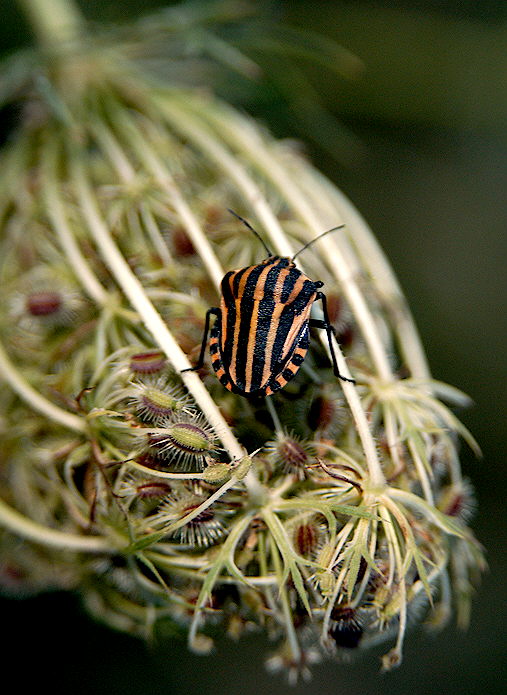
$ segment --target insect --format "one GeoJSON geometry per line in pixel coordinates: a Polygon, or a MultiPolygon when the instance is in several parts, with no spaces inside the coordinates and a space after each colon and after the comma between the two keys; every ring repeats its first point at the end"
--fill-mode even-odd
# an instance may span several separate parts
{"type": "Polygon", "coordinates": [[[334,330],[329,321],[325,294],[319,290],[325,283],[312,280],[295,267],[294,259],[312,243],[327,233],[341,228],[345,225],[328,230],[301,248],[292,258],[273,255],[260,236],[244,218],[228,210],[259,238],[269,256],[261,263],[227,272],[221,282],[221,306],[208,309],[199,359],[196,366],[183,371],[197,370],[202,367],[209,335],[209,349],[213,368],[220,382],[230,391],[248,397],[269,396],[285,386],[296,374],[304,361],[309,345],[309,328],[314,327],[326,330],[334,373],[341,380],[356,383],[353,379],[342,376],[339,371],[332,341],[334,330]],[[324,319],[310,318],[311,306],[321,300],[324,319]],[[216,317],[210,331],[211,316],[216,317]]]}

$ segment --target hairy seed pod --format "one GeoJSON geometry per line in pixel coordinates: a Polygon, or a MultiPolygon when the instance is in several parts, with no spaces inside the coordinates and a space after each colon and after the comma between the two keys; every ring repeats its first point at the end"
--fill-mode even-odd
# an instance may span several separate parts
{"type": "Polygon", "coordinates": [[[167,364],[167,359],[161,351],[155,350],[133,354],[130,358],[130,369],[136,376],[141,377],[147,375],[157,374],[163,371],[167,364]]]}

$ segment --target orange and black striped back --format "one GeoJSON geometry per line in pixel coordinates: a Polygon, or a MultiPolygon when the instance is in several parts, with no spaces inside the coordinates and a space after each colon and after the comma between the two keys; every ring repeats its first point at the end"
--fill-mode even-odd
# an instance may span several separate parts
{"type": "Polygon", "coordinates": [[[309,314],[321,283],[312,281],[299,270],[289,258],[271,257],[260,264],[228,272],[222,280],[221,321],[217,322],[211,334],[210,345],[213,366],[221,382],[230,390],[247,395],[268,395],[282,387],[296,374],[305,357],[309,341],[309,314]]]}

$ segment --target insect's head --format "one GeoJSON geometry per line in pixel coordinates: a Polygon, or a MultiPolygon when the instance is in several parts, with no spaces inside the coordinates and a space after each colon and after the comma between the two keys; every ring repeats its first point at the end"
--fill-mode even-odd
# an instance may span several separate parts
{"type": "Polygon", "coordinates": [[[295,265],[293,261],[290,257],[286,257],[276,256],[271,255],[262,261],[262,265],[276,265],[282,268],[288,267],[292,267],[295,265]]]}

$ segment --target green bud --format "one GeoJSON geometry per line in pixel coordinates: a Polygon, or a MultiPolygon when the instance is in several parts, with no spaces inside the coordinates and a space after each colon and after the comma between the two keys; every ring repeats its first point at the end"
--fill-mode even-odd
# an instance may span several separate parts
{"type": "Polygon", "coordinates": [[[231,465],[224,463],[212,463],[205,468],[202,475],[202,479],[209,484],[219,485],[226,482],[231,477],[231,465]]]}
{"type": "Polygon", "coordinates": [[[237,465],[234,471],[235,477],[239,480],[243,480],[248,473],[253,463],[251,457],[245,456],[237,465]]]}

